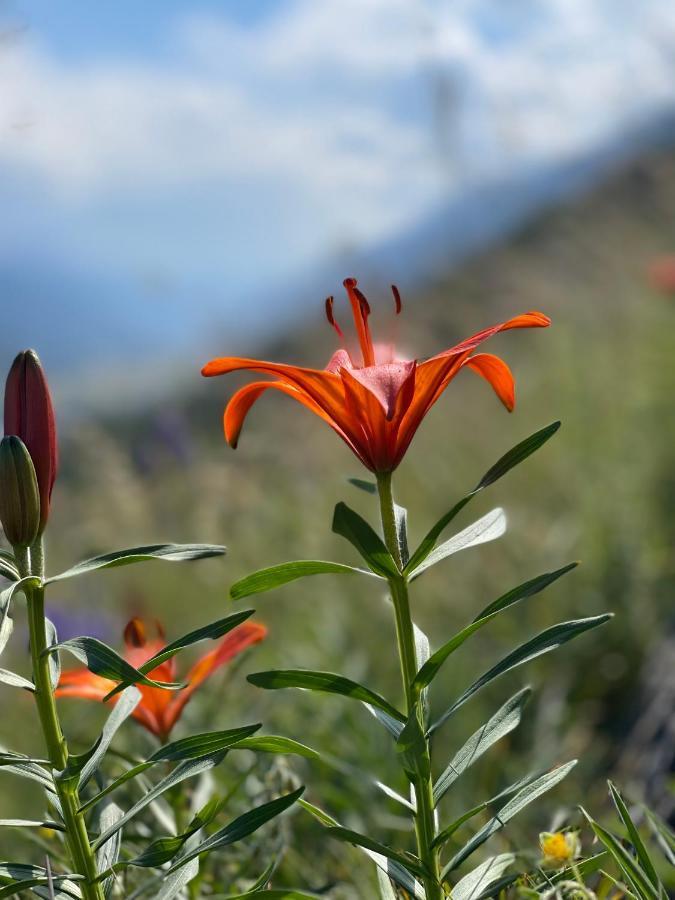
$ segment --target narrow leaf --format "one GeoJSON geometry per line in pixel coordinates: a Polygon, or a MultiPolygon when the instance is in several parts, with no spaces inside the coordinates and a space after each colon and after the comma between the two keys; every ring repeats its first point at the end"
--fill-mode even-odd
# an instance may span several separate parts
{"type": "Polygon", "coordinates": [[[377,487],[376,483],[362,479],[349,477],[347,480],[351,485],[364,492],[373,495],[377,493],[377,487]]]}
{"type": "MultiPolygon", "coordinates": [[[[167,645],[140,666],[138,670],[142,675],[146,675],[163,663],[170,659],[183,649],[206,640],[214,640],[222,637],[244,622],[253,614],[254,610],[250,609],[238,612],[192,631],[167,645]]],[[[125,681],[116,686],[103,700],[109,699],[127,686],[132,681],[125,681]]]]}
{"type": "Polygon", "coordinates": [[[243,814],[199,844],[179,862],[175,863],[168,871],[173,872],[188,861],[201,854],[211,852],[239,841],[285,811],[299,799],[304,791],[304,786],[293,792],[261,805],[243,814]]]}
{"type": "Polygon", "coordinates": [[[380,843],[367,836],[340,826],[331,826],[326,828],[326,834],[336,839],[379,854],[403,867],[408,871],[421,877],[430,877],[430,873],[426,869],[420,860],[409,854],[401,852],[380,843]]]}
{"type": "Polygon", "coordinates": [[[80,772],[79,785],[80,790],[86,786],[90,779],[98,770],[107,752],[116,733],[126,719],[131,715],[141,699],[141,693],[137,688],[130,686],[124,692],[110,713],[103,727],[100,737],[80,772]]]}
{"type": "Polygon", "coordinates": [[[489,858],[458,881],[452,889],[452,900],[474,900],[496,882],[515,861],[516,855],[512,853],[504,853],[489,858]]]}
{"type": "Polygon", "coordinates": [[[659,891],[652,883],[646,873],[619,839],[593,819],[584,808],[580,807],[582,812],[588,821],[596,836],[612,856],[622,872],[636,891],[639,897],[651,900],[659,900],[659,891]]]}
{"type": "Polygon", "coordinates": [[[373,575],[369,571],[346,565],[332,562],[313,560],[300,560],[281,564],[260,570],[236,582],[230,589],[230,597],[235,600],[256,594],[266,592],[304,577],[322,574],[360,574],[373,575]]]}
{"type": "Polygon", "coordinates": [[[660,881],[657,873],[648,851],[631,817],[625,802],[623,798],[618,790],[611,781],[607,781],[611,797],[624,824],[628,833],[629,839],[634,848],[640,864],[652,884],[658,889],[660,885],[660,881]]]}
{"type": "Polygon", "coordinates": [[[399,554],[404,568],[409,560],[409,552],[407,532],[407,511],[404,507],[394,504],[394,511],[396,534],[399,554]]]}
{"type": "Polygon", "coordinates": [[[496,539],[502,536],[506,530],[506,518],[502,508],[496,508],[460,532],[431,551],[422,562],[413,569],[408,566],[406,570],[411,580],[415,579],[430,567],[444,559],[461,551],[496,539]]]}
{"type": "Polygon", "coordinates": [[[558,579],[578,566],[578,562],[573,562],[552,572],[540,575],[514,588],[487,606],[475,617],[474,621],[478,621],[502,611],[508,608],[520,600],[535,595],[543,590],[558,579]]]}
{"type": "Polygon", "coordinates": [[[257,752],[265,752],[277,754],[292,754],[311,759],[318,759],[319,755],[316,751],[296,741],[286,737],[274,735],[264,735],[242,739],[234,744],[232,749],[245,749],[257,752]]]}
{"type": "Polygon", "coordinates": [[[589,630],[602,624],[612,618],[612,613],[603,615],[561,623],[545,630],[533,638],[521,645],[505,657],[470,686],[429,729],[429,735],[435,731],[462,705],[479,690],[494,679],[535,658],[557,648],[568,641],[589,630]]]}
{"type": "MultiPolygon", "coordinates": [[[[118,862],[122,840],[122,833],[120,829],[115,835],[114,839],[107,842],[96,854],[97,871],[101,873],[110,870],[118,862]]],[[[100,833],[115,825],[118,820],[123,816],[123,811],[113,802],[109,802],[101,811],[98,824],[100,833]]],[[[103,891],[106,898],[111,895],[115,880],[112,875],[103,882],[103,891]]]]}
{"type": "Polygon", "coordinates": [[[140,684],[145,686],[176,690],[182,688],[182,684],[158,682],[149,678],[142,672],[134,667],[107,645],[95,638],[83,636],[58,643],[48,648],[45,652],[50,654],[62,650],[68,651],[87,667],[92,673],[113,681],[124,682],[125,686],[132,684],[140,684]]]}
{"type": "Polygon", "coordinates": [[[139,812],[159,797],[164,792],[185,780],[213,768],[223,760],[225,753],[221,753],[195,760],[190,760],[180,763],[173,771],[154,786],[116,822],[103,832],[99,836],[93,843],[93,849],[97,850],[109,840],[129,821],[139,812]]]}
{"type": "Polygon", "coordinates": [[[220,752],[228,747],[237,746],[260,728],[261,723],[249,725],[227,730],[192,735],[163,745],[148,758],[148,762],[171,761],[181,761],[198,758],[220,752]]]}
{"type": "Polygon", "coordinates": [[[338,827],[339,823],[327,813],[318,807],[303,799],[298,799],[298,805],[300,806],[316,819],[324,825],[329,826],[334,826],[338,827]]]}
{"type": "MultiPolygon", "coordinates": [[[[61,672],[61,666],[58,652],[54,652],[49,654],[49,671],[52,690],[56,690],[60,680],[61,672]]],[[[49,619],[45,617],[45,624],[46,646],[51,649],[56,647],[58,640],[57,631],[53,622],[49,619]]]]}
{"type": "Polygon", "coordinates": [[[480,728],[473,734],[453,758],[445,770],[438,779],[433,789],[434,805],[438,804],[447,791],[456,780],[495,743],[515,729],[520,723],[523,709],[531,694],[530,688],[524,688],[512,697],[480,728]]]}
{"type": "Polygon", "coordinates": [[[364,519],[341,501],[335,508],[332,528],[333,532],[347,539],[358,551],[373,572],[385,578],[398,576],[399,572],[391,555],[380,537],[364,519]]]}
{"type": "Polygon", "coordinates": [[[453,871],[493,834],[505,826],[507,822],[511,819],[530,803],[559,783],[571,770],[577,764],[575,759],[543,775],[521,790],[501,808],[495,816],[486,823],[453,857],[443,869],[442,875],[444,879],[449,872],[453,871]]]}
{"type": "Polygon", "coordinates": [[[148,560],[159,560],[175,562],[180,561],[188,561],[220,556],[226,552],[226,548],[220,545],[200,544],[156,544],[120,550],[105,554],[82,561],[64,572],[46,579],[46,584],[85,574],[101,569],[105,569],[128,565],[148,560]]]}
{"type": "Polygon", "coordinates": [[[363,686],[345,677],[333,673],[304,670],[275,670],[251,674],[246,678],[250,683],[265,689],[276,689],[292,687],[305,689],[313,691],[344,695],[371,705],[383,711],[393,718],[405,723],[405,716],[378,694],[363,686]]]}
{"type": "Polygon", "coordinates": [[[20,575],[14,557],[10,554],[0,550],[0,577],[3,577],[8,580],[14,582],[20,580],[20,575]]]}
{"type": "Polygon", "coordinates": [[[35,687],[33,683],[24,677],[5,669],[0,669],[0,682],[10,686],[17,687],[33,692],[35,691],[35,687]]]}
{"type": "Polygon", "coordinates": [[[472,491],[455,504],[429,531],[413,555],[407,567],[407,571],[412,571],[425,559],[434,547],[438,538],[443,531],[476,494],[500,478],[516,465],[524,460],[547,441],[560,427],[560,422],[555,422],[530,436],[506,453],[483,477],[472,491]]]}

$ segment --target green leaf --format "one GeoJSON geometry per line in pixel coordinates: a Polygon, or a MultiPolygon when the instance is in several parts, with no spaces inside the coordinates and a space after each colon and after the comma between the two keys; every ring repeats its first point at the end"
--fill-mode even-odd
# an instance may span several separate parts
{"type": "Polygon", "coordinates": [[[489,858],[458,881],[452,889],[452,900],[474,900],[480,894],[484,892],[500,878],[503,874],[516,860],[516,855],[512,853],[503,853],[489,858]]]}
{"type": "Polygon", "coordinates": [[[523,709],[531,694],[530,688],[524,688],[512,697],[480,728],[475,732],[453,758],[434,786],[433,791],[434,805],[438,804],[447,791],[456,780],[495,743],[515,729],[520,723],[523,709]]]}
{"type": "MultiPolygon", "coordinates": [[[[118,862],[122,841],[122,832],[118,831],[114,839],[107,842],[98,852],[96,856],[97,871],[101,873],[110,870],[118,862]]],[[[98,828],[99,832],[105,831],[112,826],[122,817],[123,811],[113,802],[108,802],[102,810],[98,818],[98,828]]],[[[113,875],[104,880],[102,887],[106,898],[110,895],[115,883],[113,875]]]]}
{"type": "Polygon", "coordinates": [[[399,573],[396,564],[381,538],[363,518],[341,501],[335,508],[332,528],[333,532],[347,539],[357,550],[374,573],[384,578],[397,577],[399,573]]]}
{"type": "Polygon", "coordinates": [[[363,574],[371,576],[372,572],[350,566],[332,562],[313,560],[300,560],[281,564],[260,570],[236,582],[230,589],[230,597],[235,600],[271,590],[301,578],[321,574],[363,574]]]}
{"type": "Polygon", "coordinates": [[[457,852],[443,869],[442,876],[444,878],[465,860],[494,833],[502,828],[516,815],[530,803],[559,783],[571,770],[577,764],[575,759],[541,776],[522,789],[505,804],[492,819],[491,819],[457,852]]]}
{"type": "Polygon", "coordinates": [[[235,744],[232,749],[245,749],[257,752],[265,752],[277,754],[292,754],[311,759],[319,759],[319,753],[303,744],[286,737],[274,735],[263,735],[254,737],[242,739],[235,744]]]}
{"type": "Polygon", "coordinates": [[[560,421],[556,421],[533,434],[518,444],[498,460],[482,478],[472,493],[474,493],[492,484],[532,454],[551,438],[560,428],[560,421]]]}
{"type": "Polygon", "coordinates": [[[377,494],[377,484],[374,482],[358,478],[349,477],[347,480],[351,485],[364,492],[373,495],[377,494]]]}
{"type": "Polygon", "coordinates": [[[8,827],[12,828],[21,827],[36,827],[48,829],[56,831],[65,831],[65,827],[63,824],[51,821],[41,820],[11,819],[0,819],[0,827],[8,827]]]}
{"type": "Polygon", "coordinates": [[[492,541],[502,536],[506,530],[506,518],[504,512],[501,508],[496,508],[428,553],[423,561],[412,569],[409,563],[405,570],[410,580],[414,580],[430,567],[450,556],[460,551],[492,541]]]}
{"type": "Polygon", "coordinates": [[[325,829],[327,835],[334,838],[381,855],[405,868],[406,870],[423,878],[431,876],[420,860],[410,854],[398,851],[370,838],[370,837],[340,826],[330,826],[325,829]]]}
{"type": "Polygon", "coordinates": [[[5,772],[17,775],[36,782],[46,789],[53,792],[55,789],[53,780],[49,772],[42,766],[49,764],[47,760],[34,759],[29,757],[3,750],[0,754],[0,773],[5,772]]]}
{"type": "Polygon", "coordinates": [[[240,816],[223,828],[219,830],[200,843],[181,860],[173,865],[167,872],[172,873],[187,862],[203,853],[211,852],[239,841],[285,811],[299,799],[304,791],[304,786],[290,793],[254,808],[240,816]]]}
{"type": "Polygon", "coordinates": [[[426,896],[425,890],[407,868],[383,854],[364,847],[360,847],[363,853],[371,859],[380,870],[387,874],[388,877],[406,890],[408,894],[417,900],[425,900],[426,896]]]}
{"type": "Polygon", "coordinates": [[[109,840],[129,821],[139,812],[155,800],[163,793],[181,782],[211,769],[220,763],[225,757],[225,751],[195,760],[188,760],[181,763],[169,774],[145,793],[143,797],[132,806],[120,819],[99,835],[92,845],[93,849],[97,850],[109,840]]]}
{"type": "Polygon", "coordinates": [[[660,848],[666,859],[671,865],[675,866],[675,835],[664,821],[659,818],[653,811],[645,808],[644,811],[651,830],[658,843],[660,848]]]}
{"type": "MultiPolygon", "coordinates": [[[[57,688],[60,680],[61,672],[61,666],[58,652],[50,653],[49,660],[49,669],[50,681],[53,691],[57,688]]],[[[46,646],[51,649],[55,647],[58,642],[57,629],[51,620],[45,617],[45,624],[46,646]]]]}
{"type": "MultiPolygon", "coordinates": [[[[151,672],[160,665],[170,659],[183,649],[206,640],[214,640],[222,637],[244,622],[253,614],[254,610],[250,609],[235,613],[193,631],[170,643],[140,666],[137,670],[144,676],[151,672]]],[[[116,686],[103,700],[108,700],[133,681],[125,681],[116,686]]],[[[184,685],[177,685],[178,689],[184,685]]]]}
{"type": "Polygon", "coordinates": [[[522,441],[503,456],[498,461],[483,477],[472,491],[455,504],[450,511],[442,517],[438,521],[427,534],[413,555],[406,569],[411,572],[425,559],[434,547],[438,538],[443,531],[475,495],[500,478],[544,444],[560,427],[560,422],[555,422],[522,441]]]}
{"type": "Polygon", "coordinates": [[[609,854],[605,850],[591,857],[574,863],[574,865],[565,868],[555,873],[549,872],[546,873],[546,880],[532,887],[538,893],[542,893],[548,890],[551,886],[560,882],[571,880],[576,881],[579,876],[584,879],[601,869],[608,861],[609,854]]]}
{"type": "Polygon", "coordinates": [[[254,673],[247,676],[249,682],[259,687],[270,690],[293,687],[319,692],[338,694],[358,700],[376,707],[401,722],[406,722],[405,716],[378,694],[363,686],[343,676],[332,673],[307,670],[273,670],[264,672],[254,673]]]}
{"type": "Polygon", "coordinates": [[[376,867],[376,871],[380,896],[380,900],[397,900],[396,894],[392,886],[392,883],[388,876],[378,867],[376,867]]]}
{"type": "Polygon", "coordinates": [[[98,770],[107,752],[116,733],[123,723],[133,712],[141,699],[141,692],[136,688],[130,685],[123,693],[111,711],[104,725],[101,733],[95,745],[87,755],[80,770],[79,789],[83,789],[92,777],[98,770]]]}
{"type": "Polygon", "coordinates": [[[243,894],[232,895],[228,897],[228,900],[321,900],[318,894],[309,894],[290,889],[275,889],[273,890],[257,890],[243,894]]]}
{"type": "Polygon", "coordinates": [[[630,884],[642,900],[659,900],[659,892],[649,879],[647,875],[631,854],[615,836],[592,818],[583,807],[579,807],[588,821],[596,836],[609,852],[630,884]]]}
{"type": "Polygon", "coordinates": [[[600,625],[612,618],[612,613],[560,623],[543,631],[511,652],[476,681],[455,701],[429,729],[429,734],[434,732],[460,707],[479,690],[494,679],[535,658],[557,648],[568,641],[587,631],[600,625]]]}
{"type": "Polygon", "coordinates": [[[318,807],[303,799],[299,799],[297,804],[311,814],[316,819],[324,825],[331,826],[339,826],[339,823],[327,813],[318,807]]]}
{"type": "Polygon", "coordinates": [[[374,706],[369,703],[365,702],[364,705],[368,712],[376,718],[385,728],[395,740],[397,740],[403,728],[403,722],[404,718],[401,714],[401,719],[395,718],[382,710],[374,706]]]}
{"type": "Polygon", "coordinates": [[[2,889],[6,892],[0,897],[9,897],[16,893],[22,882],[24,883],[23,890],[28,886],[28,882],[32,882],[32,885],[49,885],[50,879],[55,888],[54,896],[58,898],[65,897],[80,900],[81,894],[76,882],[83,880],[82,876],[75,874],[61,875],[51,874],[44,868],[27,864],[7,862],[0,862],[0,880],[8,880],[12,882],[2,889]]]}
{"type": "Polygon", "coordinates": [[[22,676],[5,669],[0,669],[0,682],[10,686],[22,688],[30,692],[35,692],[35,685],[30,681],[22,676]]]}
{"type": "Polygon", "coordinates": [[[31,575],[14,582],[7,588],[0,593],[0,655],[4,651],[13,631],[13,621],[10,615],[11,609],[11,604],[14,597],[18,592],[25,592],[26,588],[39,586],[41,583],[40,579],[31,575]]]}
{"type": "Polygon", "coordinates": [[[427,743],[423,727],[420,721],[420,711],[418,705],[415,705],[412,710],[404,727],[397,740],[396,749],[401,764],[408,777],[412,782],[417,777],[428,778],[430,774],[430,766],[429,755],[427,751],[427,743]]]}
{"type": "Polygon", "coordinates": [[[176,690],[185,686],[177,683],[168,683],[155,681],[149,678],[142,672],[134,667],[104,643],[95,638],[83,636],[55,644],[47,648],[45,652],[50,654],[63,650],[68,651],[87,667],[92,673],[113,681],[123,682],[125,687],[131,684],[139,684],[151,687],[176,690]]]}
{"type": "Polygon", "coordinates": [[[46,579],[47,584],[99,570],[113,568],[150,560],[160,560],[173,562],[184,561],[190,561],[224,555],[226,551],[225,547],[219,545],[201,544],[154,544],[115,551],[82,561],[64,572],[46,579]]]}
{"type": "Polygon", "coordinates": [[[106,796],[124,784],[160,762],[182,762],[200,759],[206,757],[211,758],[234,746],[260,728],[260,723],[228,730],[194,735],[163,745],[146,760],[129,769],[116,779],[105,786],[100,793],[83,803],[78,811],[83,812],[96,805],[106,796]]]}
{"type": "Polygon", "coordinates": [[[497,615],[521,600],[536,594],[570,570],[576,567],[577,563],[572,563],[551,573],[545,573],[518,586],[505,594],[489,605],[467,626],[452,638],[429,658],[417,674],[413,682],[413,691],[419,692],[432,681],[447,658],[467,640],[470,636],[489,622],[497,615]]]}
{"type": "Polygon", "coordinates": [[[242,742],[261,728],[261,723],[249,725],[227,730],[211,732],[194,735],[163,745],[148,758],[148,762],[173,761],[181,761],[208,756],[234,746],[240,746],[242,742]]]}
{"type": "Polygon", "coordinates": [[[628,833],[628,837],[634,848],[639,862],[654,887],[658,889],[660,886],[660,880],[657,873],[648,851],[632,819],[625,803],[620,793],[610,780],[608,784],[611,797],[624,824],[628,833]]]}
{"type": "Polygon", "coordinates": [[[394,514],[396,534],[399,554],[404,568],[409,560],[409,552],[407,532],[407,510],[394,502],[394,514]]]}
{"type": "Polygon", "coordinates": [[[20,580],[20,574],[13,554],[0,550],[0,576],[12,582],[20,580]]]}

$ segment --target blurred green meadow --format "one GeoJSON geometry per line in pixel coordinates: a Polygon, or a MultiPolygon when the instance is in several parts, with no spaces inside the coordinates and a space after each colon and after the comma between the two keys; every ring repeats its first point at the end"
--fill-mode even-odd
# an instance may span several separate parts
{"type": "MultiPolygon", "coordinates": [[[[411,589],[414,617],[436,648],[498,595],[532,577],[578,559],[582,565],[551,587],[499,618],[456,652],[435,683],[431,701],[438,711],[516,643],[559,621],[614,611],[611,623],[499,680],[469,702],[437,735],[433,754],[439,767],[522,684],[535,688],[522,728],[496,746],[460,780],[440,811],[444,819],[493,795],[529,770],[581,758],[572,775],[491,840],[490,852],[514,847],[536,853],[538,833],[551,828],[562,811],[578,824],[577,803],[602,818],[609,810],[605,780],[610,775],[632,799],[648,801],[665,819],[673,813],[674,738],[665,726],[672,709],[675,561],[675,341],[675,296],[650,285],[646,270],[655,256],[675,250],[675,157],[665,153],[629,167],[592,194],[564,205],[452,272],[437,271],[405,298],[397,340],[412,356],[432,355],[479,329],[528,309],[541,309],[554,319],[548,331],[513,331],[491,340],[488,350],[504,356],[517,378],[517,410],[508,416],[483,381],[463,372],[429,415],[395,477],[396,500],[407,507],[412,544],[480,478],[502,453],[537,429],[560,418],[563,428],[542,450],[472,502],[453,526],[457,531],[498,505],[506,510],[509,530],[500,540],[467,551],[428,571],[411,589]]],[[[63,638],[91,631],[120,650],[122,628],[132,614],[161,619],[172,637],[230,611],[229,585],[253,570],[291,559],[312,558],[358,563],[353,549],[330,531],[333,506],[342,499],[376,524],[377,502],[346,481],[365,474],[330,430],[285,397],[267,396],[253,409],[236,452],[225,446],[221,426],[222,405],[243,378],[201,380],[195,371],[190,388],[132,414],[77,421],[60,433],[62,462],[48,534],[48,568],[52,574],[81,559],[113,548],[166,540],[225,543],[228,557],[184,566],[150,563],[56,585],[48,597],[48,611],[60,624],[63,638]]],[[[378,838],[401,827],[396,845],[407,847],[407,822],[369,780],[377,776],[403,794],[406,789],[388,736],[358,703],[296,691],[263,692],[247,683],[244,674],[262,669],[303,667],[339,672],[371,686],[396,703],[401,694],[391,611],[375,580],[318,576],[250,599],[270,636],[192,700],[176,733],[262,721],[266,731],[294,737],[323,753],[318,764],[290,758],[284,762],[307,787],[307,797],[348,826],[378,838]]],[[[345,898],[370,896],[353,884],[373,884],[371,868],[354,849],[324,839],[312,818],[297,810],[287,821],[294,836],[278,879],[345,898]]],[[[308,309],[305,321],[265,347],[235,345],[222,334],[222,352],[321,367],[332,353],[334,336],[321,317],[323,295],[339,291],[334,284],[316,284],[316,308],[308,309]]],[[[38,740],[30,698],[1,685],[0,740],[28,753],[38,740]]],[[[74,749],[84,749],[106,711],[92,702],[62,699],[60,705],[74,749]]],[[[355,274],[374,309],[374,329],[391,319],[386,271],[355,274]]],[[[26,815],[26,788],[2,772],[1,816],[26,815]]],[[[7,665],[25,673],[25,624],[20,611],[7,665]]],[[[130,721],[119,740],[130,747],[141,731],[130,721]]],[[[226,767],[219,777],[234,782],[237,771],[226,767]]]]}

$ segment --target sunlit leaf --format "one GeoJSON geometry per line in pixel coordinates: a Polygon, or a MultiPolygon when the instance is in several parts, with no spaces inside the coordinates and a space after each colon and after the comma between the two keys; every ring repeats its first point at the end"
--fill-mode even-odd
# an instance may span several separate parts
{"type": "Polygon", "coordinates": [[[414,568],[406,567],[406,573],[412,581],[432,566],[446,558],[460,551],[492,541],[502,536],[506,530],[506,518],[504,512],[501,508],[496,508],[463,530],[435,548],[426,555],[425,559],[414,568]]]}
{"type": "Polygon", "coordinates": [[[35,687],[33,683],[24,677],[5,669],[0,669],[0,682],[11,686],[21,688],[33,692],[35,691],[35,687]]]}
{"type": "Polygon", "coordinates": [[[660,881],[654,865],[647,849],[631,817],[623,797],[613,783],[609,780],[608,784],[610,795],[627,830],[629,839],[634,848],[639,862],[642,868],[653,885],[658,889],[660,885],[660,881]]]}
{"type": "Polygon", "coordinates": [[[502,828],[516,815],[524,808],[536,799],[559,783],[571,770],[576,764],[576,759],[556,768],[533,781],[514,796],[455,854],[442,871],[443,879],[463,862],[494,833],[502,828]]]}
{"type": "Polygon", "coordinates": [[[99,768],[105,756],[116,733],[125,720],[133,713],[141,698],[141,693],[136,687],[130,686],[123,693],[111,711],[104,725],[99,738],[81,769],[79,783],[79,788],[82,789],[99,768]]]}
{"type": "Polygon", "coordinates": [[[430,874],[419,860],[411,855],[386,846],[368,836],[340,826],[328,826],[325,833],[331,837],[381,855],[403,867],[408,871],[421,877],[428,877],[430,874]]]}
{"type": "Polygon", "coordinates": [[[374,573],[385,578],[396,577],[400,574],[393,558],[380,537],[362,517],[341,501],[335,508],[332,526],[333,532],[347,539],[356,549],[374,573]]]}
{"type": "Polygon", "coordinates": [[[604,623],[613,617],[611,613],[558,624],[547,629],[518,647],[510,653],[478,679],[455,701],[429,729],[429,735],[436,730],[460,707],[472,696],[483,687],[499,676],[556,648],[583,633],[604,623]]]}
{"type": "Polygon", "coordinates": [[[63,572],[46,580],[47,584],[85,574],[101,569],[115,568],[149,560],[158,560],[174,562],[198,560],[222,555],[226,552],[226,548],[219,545],[201,544],[174,544],[168,543],[142,546],[115,551],[85,560],[63,572]]]}
{"type": "Polygon", "coordinates": [[[302,578],[322,574],[363,574],[372,576],[372,572],[354,567],[337,563],[317,560],[299,560],[281,564],[260,570],[236,582],[230,589],[230,596],[235,600],[268,591],[302,578]]]}
{"type": "Polygon", "coordinates": [[[512,853],[503,853],[489,858],[458,881],[452,888],[452,900],[474,900],[496,882],[516,859],[516,855],[512,853]]]}
{"type": "Polygon", "coordinates": [[[304,670],[273,670],[264,672],[250,674],[247,678],[249,682],[259,687],[270,690],[293,687],[319,692],[343,695],[369,704],[383,711],[393,718],[405,723],[405,716],[379,695],[367,688],[345,677],[333,673],[304,670]]]}

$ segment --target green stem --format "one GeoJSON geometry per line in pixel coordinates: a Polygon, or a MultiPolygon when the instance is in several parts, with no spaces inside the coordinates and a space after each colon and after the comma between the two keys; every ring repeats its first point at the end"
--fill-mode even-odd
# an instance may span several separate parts
{"type": "MultiPolygon", "coordinates": [[[[31,655],[36,704],[49,758],[55,777],[55,787],[62,809],[68,846],[72,862],[77,873],[85,876],[86,880],[81,885],[84,900],[104,900],[102,885],[95,883],[97,874],[96,859],[90,843],[84,815],[78,812],[79,802],[77,786],[73,781],[59,780],[58,773],[64,770],[68,763],[68,747],[60,725],[51,681],[45,624],[44,601],[44,586],[26,588],[31,655]]],[[[22,559],[22,575],[35,575],[42,579],[44,575],[43,552],[42,540],[38,539],[31,549],[29,567],[27,563],[27,553],[22,559]]]]}
{"type": "MultiPolygon", "coordinates": [[[[414,627],[410,610],[407,579],[402,573],[404,563],[398,538],[390,472],[378,474],[377,478],[381,517],[385,542],[396,563],[401,575],[389,579],[392,600],[394,608],[399,657],[408,717],[412,713],[419,701],[419,695],[412,686],[418,668],[414,627]]],[[[416,776],[413,781],[416,805],[415,826],[418,856],[434,877],[424,879],[424,887],[427,900],[442,900],[444,892],[440,882],[440,864],[437,849],[431,846],[436,832],[435,826],[432,781],[430,776],[416,776]]],[[[430,772],[430,749],[428,739],[421,754],[419,770],[430,772]]]]}

